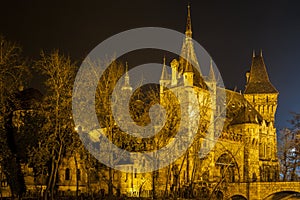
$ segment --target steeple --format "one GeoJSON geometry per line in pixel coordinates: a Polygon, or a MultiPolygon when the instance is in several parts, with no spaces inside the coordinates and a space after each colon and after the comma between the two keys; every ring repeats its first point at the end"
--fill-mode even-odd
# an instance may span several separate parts
{"type": "Polygon", "coordinates": [[[213,64],[212,58],[210,61],[210,69],[208,77],[208,81],[212,82],[216,82],[215,71],[214,73],[213,64]]]}
{"type": "Polygon", "coordinates": [[[160,81],[160,95],[163,95],[165,88],[166,87],[167,87],[171,84],[171,80],[169,79],[169,75],[167,71],[166,60],[165,56],[164,55],[163,61],[163,65],[161,77],[159,83],[160,81]]]}
{"type": "Polygon", "coordinates": [[[128,90],[132,91],[132,86],[131,88],[129,79],[128,68],[128,64],[126,61],[126,68],[124,84],[122,88],[122,90],[128,90]]]}
{"type": "Polygon", "coordinates": [[[129,85],[129,79],[128,68],[128,64],[126,61],[126,66],[125,79],[125,85],[129,85]]]}
{"type": "Polygon", "coordinates": [[[186,30],[185,35],[186,33],[186,37],[188,37],[192,38],[192,31],[191,18],[190,9],[190,5],[188,5],[188,12],[187,19],[186,30]]]}
{"type": "Polygon", "coordinates": [[[161,77],[161,80],[169,80],[169,76],[166,68],[166,59],[164,55],[163,61],[163,65],[161,77]]]}
{"type": "Polygon", "coordinates": [[[252,58],[252,62],[250,70],[249,79],[246,85],[245,94],[265,93],[279,93],[276,89],[271,83],[269,79],[268,75],[261,51],[260,55],[255,55],[255,52],[252,58]]]}
{"type": "Polygon", "coordinates": [[[184,39],[181,51],[181,56],[179,60],[180,65],[179,68],[179,73],[182,74],[185,72],[193,72],[193,67],[198,69],[201,75],[200,68],[199,63],[198,63],[194,48],[192,38],[192,31],[191,18],[190,5],[188,5],[187,20],[185,35],[185,39],[184,39]],[[190,61],[191,62],[187,62],[186,59],[190,61]]]}

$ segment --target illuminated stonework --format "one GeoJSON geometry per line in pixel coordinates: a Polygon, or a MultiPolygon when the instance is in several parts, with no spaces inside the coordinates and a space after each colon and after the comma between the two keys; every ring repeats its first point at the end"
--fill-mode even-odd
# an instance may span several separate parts
{"type": "MultiPolygon", "coordinates": [[[[222,132],[211,151],[211,142],[203,136],[209,131],[213,133],[218,128],[217,124],[211,125],[204,123],[199,128],[198,141],[192,145],[188,152],[170,166],[151,173],[137,173],[135,164],[128,162],[118,164],[127,166],[133,173],[123,173],[115,170],[113,176],[114,194],[123,194],[128,196],[145,197],[150,197],[154,194],[161,197],[172,196],[185,196],[204,197],[213,194],[215,199],[230,198],[231,193],[227,190],[235,183],[276,182],[279,178],[279,163],[277,157],[277,151],[276,130],[274,126],[278,92],[270,82],[267,73],[262,54],[258,55],[253,54],[250,71],[247,75],[247,83],[244,93],[226,90],[227,109],[226,114],[226,120],[222,132]]],[[[173,92],[187,91],[186,101],[181,103],[190,104],[188,90],[196,91],[199,97],[199,103],[205,102],[205,97],[209,96],[208,87],[215,93],[222,88],[218,87],[215,73],[211,65],[209,76],[205,77],[201,74],[194,74],[193,66],[200,67],[198,63],[191,38],[192,32],[190,9],[188,13],[186,32],[186,37],[183,43],[181,54],[191,59],[192,63],[188,63],[181,57],[171,62],[172,74],[168,74],[164,58],[164,63],[160,83],[160,103],[167,106],[169,92],[164,86],[171,87],[173,92]]],[[[76,189],[75,182],[76,176],[68,174],[77,171],[73,161],[68,160],[60,170],[59,190],[66,191],[76,189]]],[[[90,183],[94,191],[108,192],[108,184],[109,170],[105,167],[94,173],[100,176],[90,183]]],[[[209,121],[213,113],[221,112],[213,98],[209,97],[209,110],[203,120],[209,121]]],[[[83,176],[80,181],[80,191],[89,192],[85,188],[88,182],[87,177],[83,176]]],[[[126,73],[126,81],[123,88],[124,93],[127,89],[131,90],[128,73],[126,73]]],[[[88,170],[82,166],[82,174],[91,174],[88,170]]],[[[133,162],[143,166],[143,160],[139,162],[133,162]]],[[[187,127],[187,138],[190,131],[187,127]]],[[[130,158],[134,160],[139,160],[139,158],[130,158]]],[[[246,191],[242,185],[241,190],[246,191]]]]}
{"type": "MultiPolygon", "coordinates": [[[[170,197],[188,197],[208,199],[229,199],[233,197],[241,199],[263,199],[273,193],[283,190],[300,192],[298,183],[289,183],[289,186],[279,183],[279,164],[277,156],[276,128],[274,126],[278,92],[269,79],[261,52],[260,55],[253,54],[250,70],[246,75],[246,85],[244,93],[234,91],[226,89],[226,120],[223,127],[219,127],[217,123],[209,123],[215,114],[222,112],[219,108],[214,97],[221,88],[217,85],[216,75],[211,64],[209,74],[206,78],[203,74],[195,74],[192,66],[200,68],[192,42],[192,31],[190,10],[188,10],[186,37],[183,42],[181,54],[190,59],[192,63],[188,63],[181,57],[171,60],[171,73],[169,75],[164,58],[163,68],[160,81],[160,103],[167,107],[170,103],[170,91],[164,87],[169,86],[174,93],[184,91],[188,93],[185,102],[180,102],[192,106],[188,94],[192,91],[196,91],[199,103],[209,108],[204,114],[197,135],[197,140],[182,157],[167,167],[151,173],[137,173],[135,165],[143,165],[144,161],[137,158],[129,158],[137,162],[120,161],[117,165],[123,165],[132,173],[125,173],[108,168],[100,163],[92,166],[90,155],[83,158],[81,152],[65,155],[59,170],[57,183],[58,193],[66,195],[75,195],[76,188],[79,193],[97,194],[103,196],[109,193],[110,176],[113,192],[115,196],[123,195],[135,197],[151,197],[155,196],[163,198],[170,197]],[[212,138],[217,140],[213,147],[209,137],[204,136],[209,133],[215,133],[216,129],[221,129],[221,135],[212,138]],[[210,94],[207,89],[212,90],[210,94]]],[[[32,169],[24,167],[26,184],[28,189],[45,189],[45,180],[41,177],[37,177],[33,180],[32,169]]],[[[129,76],[126,69],[126,76],[124,85],[122,89],[125,93],[132,90],[129,80],[129,76]]],[[[97,141],[100,133],[96,131],[89,133],[93,142],[97,141]]],[[[146,144],[146,149],[155,149],[154,145],[146,144]]],[[[20,112],[15,112],[15,120],[20,119],[20,112]]],[[[188,138],[190,133],[188,127],[186,127],[188,138]]],[[[176,124],[174,129],[169,132],[176,132],[176,124]]]]}

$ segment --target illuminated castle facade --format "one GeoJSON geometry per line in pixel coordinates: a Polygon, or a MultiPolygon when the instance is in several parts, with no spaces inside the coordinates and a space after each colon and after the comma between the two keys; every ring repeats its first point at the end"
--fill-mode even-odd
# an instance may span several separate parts
{"type": "MultiPolygon", "coordinates": [[[[205,195],[209,189],[211,190],[218,185],[218,189],[215,192],[216,198],[223,198],[226,194],[227,183],[260,182],[270,182],[279,180],[279,164],[277,156],[277,151],[276,130],[274,126],[277,104],[278,92],[269,79],[262,53],[261,51],[259,55],[253,54],[250,70],[246,75],[246,85],[243,93],[225,89],[226,99],[226,119],[223,127],[214,147],[210,149],[210,142],[205,138],[205,133],[196,145],[200,146],[203,153],[206,147],[210,152],[203,157],[199,156],[199,147],[192,146],[187,154],[183,156],[167,168],[162,169],[155,173],[155,187],[154,191],[159,195],[176,191],[179,193],[194,193],[201,196],[205,195]],[[192,191],[187,190],[192,187],[192,191]]],[[[213,96],[222,88],[218,87],[216,75],[211,62],[209,75],[205,77],[200,73],[195,73],[195,68],[201,69],[198,63],[192,40],[192,30],[190,8],[188,8],[187,24],[180,58],[174,60],[170,63],[171,69],[171,74],[169,74],[164,61],[160,83],[160,100],[162,105],[166,104],[164,100],[169,91],[166,87],[171,88],[172,92],[185,90],[186,91],[192,90],[201,96],[209,95],[208,88],[211,90],[210,94],[213,98],[210,100],[212,111],[207,115],[208,119],[212,118],[213,113],[217,114],[220,111],[213,96]],[[191,61],[191,63],[187,62],[184,57],[191,61]]],[[[133,165],[133,175],[129,177],[133,180],[128,180],[128,174],[123,174],[121,180],[122,192],[127,193],[129,191],[142,196],[147,193],[153,190],[153,174],[135,174],[133,165]]],[[[218,129],[217,125],[210,125],[205,132],[218,129]]],[[[189,104],[189,96],[187,95],[184,103],[189,104]]],[[[128,88],[128,78],[126,87],[128,88]]],[[[200,129],[199,134],[203,134],[200,129]]]]}
{"type": "MultiPolygon", "coordinates": [[[[142,196],[149,197],[154,193],[158,196],[170,195],[202,197],[208,196],[213,191],[216,199],[231,198],[227,196],[229,183],[237,183],[270,182],[279,180],[279,165],[277,154],[276,130],[274,126],[277,104],[278,92],[269,79],[262,53],[258,55],[253,53],[250,70],[246,75],[246,85],[243,93],[225,89],[226,103],[226,118],[220,134],[213,147],[211,147],[211,142],[205,134],[211,133],[220,128],[215,124],[199,126],[199,140],[180,158],[169,166],[151,173],[136,173],[136,167],[133,163],[120,163],[131,169],[133,173],[124,173],[114,170],[112,181],[114,193],[130,196],[142,196]]],[[[220,89],[217,83],[217,78],[211,62],[209,75],[205,78],[201,73],[195,72],[196,68],[201,70],[193,45],[190,8],[188,8],[187,24],[180,58],[171,60],[171,74],[169,74],[164,59],[164,63],[160,80],[160,103],[166,106],[169,92],[166,87],[171,88],[173,92],[184,91],[196,92],[199,97],[198,102],[202,103],[205,96],[210,96],[210,110],[204,119],[209,121],[222,110],[218,108],[215,96],[220,89]],[[184,57],[192,62],[187,62],[184,57]]],[[[108,182],[109,172],[106,167],[92,168],[86,165],[86,161],[79,156],[64,159],[58,173],[58,189],[66,194],[74,192],[76,188],[85,193],[108,193],[108,182]]],[[[32,169],[28,169],[28,177],[24,176],[28,189],[35,184],[32,175],[32,169]]],[[[124,85],[122,89],[124,92],[132,90],[129,79],[128,73],[126,73],[124,85]]],[[[182,103],[188,106],[191,102],[188,95],[182,103]]],[[[41,180],[41,185],[45,185],[45,180],[41,180]]],[[[190,131],[187,126],[187,138],[190,131]]]]}

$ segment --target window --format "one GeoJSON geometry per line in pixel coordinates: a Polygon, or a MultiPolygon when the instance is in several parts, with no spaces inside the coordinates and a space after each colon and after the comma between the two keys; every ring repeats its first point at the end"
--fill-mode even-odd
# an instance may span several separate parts
{"type": "Polygon", "coordinates": [[[270,158],[271,158],[271,149],[270,144],[268,144],[267,149],[267,157],[270,158]]]}
{"type": "Polygon", "coordinates": [[[236,178],[235,175],[238,171],[238,167],[235,161],[234,156],[233,158],[230,154],[224,153],[218,159],[216,163],[216,167],[219,169],[220,175],[226,182],[236,182],[236,178]]]}
{"type": "Polygon", "coordinates": [[[143,159],[142,166],[145,167],[145,159],[143,159]]]}
{"type": "Polygon", "coordinates": [[[264,152],[264,147],[263,143],[260,143],[259,146],[259,156],[262,157],[260,158],[265,157],[264,152]]]}
{"type": "Polygon", "coordinates": [[[68,168],[66,168],[65,173],[65,180],[70,180],[70,169],[68,168]]]}
{"type": "Polygon", "coordinates": [[[81,179],[81,173],[80,169],[77,169],[77,180],[80,181],[81,179]]]}
{"type": "Polygon", "coordinates": [[[6,180],[2,180],[4,181],[1,181],[1,187],[7,187],[8,185],[7,181],[6,180]]]}

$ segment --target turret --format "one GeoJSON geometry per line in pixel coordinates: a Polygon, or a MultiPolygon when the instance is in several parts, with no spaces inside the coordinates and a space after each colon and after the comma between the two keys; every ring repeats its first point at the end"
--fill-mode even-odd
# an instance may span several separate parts
{"type": "Polygon", "coordinates": [[[171,86],[177,86],[178,80],[177,82],[177,77],[178,73],[177,75],[179,65],[178,61],[175,59],[173,59],[171,63],[172,73],[172,74],[171,86]]]}
{"type": "Polygon", "coordinates": [[[184,69],[183,74],[184,86],[193,86],[193,80],[194,74],[192,64],[188,62],[185,63],[186,65],[184,69]]]}
{"type": "Polygon", "coordinates": [[[244,96],[248,101],[262,116],[266,121],[274,123],[275,114],[277,107],[277,102],[278,92],[276,88],[272,85],[269,79],[261,50],[260,55],[256,55],[254,51],[253,53],[252,62],[249,75],[248,73],[248,80],[245,87],[244,96]]]}
{"type": "Polygon", "coordinates": [[[192,37],[192,32],[191,17],[190,6],[188,6],[187,24],[186,25],[185,38],[183,43],[179,60],[179,67],[178,72],[179,70],[180,75],[183,75],[184,83],[184,85],[188,86],[192,86],[193,84],[193,80],[194,73],[193,68],[196,68],[200,73],[201,75],[200,68],[199,63],[198,63],[193,44],[192,37]]]}
{"type": "Polygon", "coordinates": [[[131,88],[130,83],[128,71],[128,65],[126,61],[126,68],[125,77],[124,84],[121,89],[124,91],[126,91],[126,90],[131,92],[132,90],[132,86],[131,88]]]}
{"type": "Polygon", "coordinates": [[[213,63],[212,58],[210,62],[210,67],[209,74],[207,78],[206,84],[207,84],[210,90],[215,90],[216,88],[217,81],[216,80],[215,72],[213,67],[213,63]]]}
{"type": "Polygon", "coordinates": [[[160,80],[160,93],[161,95],[164,91],[164,87],[167,87],[168,86],[170,82],[169,77],[169,75],[167,71],[166,63],[166,59],[164,56],[163,61],[163,65],[162,72],[160,80]]]}

